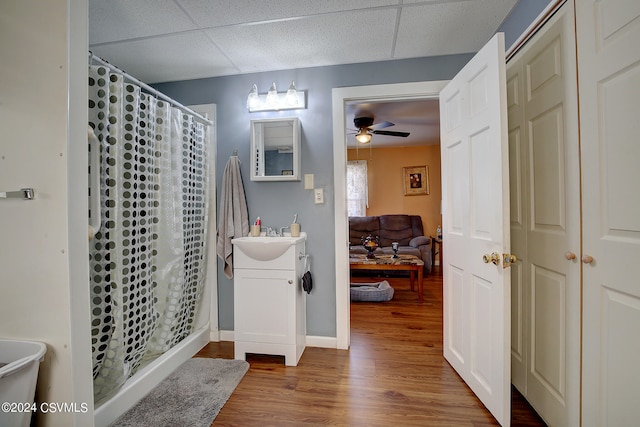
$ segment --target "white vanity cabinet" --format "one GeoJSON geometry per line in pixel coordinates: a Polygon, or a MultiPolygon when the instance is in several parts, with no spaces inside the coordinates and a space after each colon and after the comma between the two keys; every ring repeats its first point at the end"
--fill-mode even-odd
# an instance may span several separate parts
{"type": "Polygon", "coordinates": [[[247,255],[238,245],[234,245],[234,322],[235,358],[244,360],[247,353],[278,355],[285,355],[285,365],[296,366],[305,348],[306,330],[306,294],[302,288],[301,281],[305,265],[305,240],[291,245],[282,255],[274,259],[265,261],[257,260],[247,255]]]}

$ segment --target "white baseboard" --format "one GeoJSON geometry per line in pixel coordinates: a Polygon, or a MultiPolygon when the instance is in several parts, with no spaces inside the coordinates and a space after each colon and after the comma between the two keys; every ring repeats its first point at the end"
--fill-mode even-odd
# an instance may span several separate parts
{"type": "Polygon", "coordinates": [[[212,342],[217,342],[221,341],[220,336],[220,331],[218,330],[210,330],[209,333],[209,341],[212,342]]]}
{"type": "Polygon", "coordinates": [[[219,340],[222,341],[234,341],[234,331],[220,330],[219,333],[219,340]]]}
{"type": "MultiPolygon", "coordinates": [[[[337,337],[313,336],[306,336],[305,343],[306,347],[334,348],[337,348],[337,337]]],[[[218,335],[219,341],[234,341],[234,331],[229,331],[219,330],[218,335]]]]}
{"type": "Polygon", "coordinates": [[[333,348],[337,348],[337,337],[313,336],[306,336],[306,341],[305,339],[306,346],[310,347],[333,348]]]}

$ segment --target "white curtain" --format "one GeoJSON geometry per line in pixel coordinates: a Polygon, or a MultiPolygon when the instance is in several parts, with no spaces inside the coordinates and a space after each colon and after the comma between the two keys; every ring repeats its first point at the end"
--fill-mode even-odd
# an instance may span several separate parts
{"type": "Polygon", "coordinates": [[[89,122],[100,142],[100,171],[101,185],[101,228],[90,243],[91,298],[94,398],[97,404],[107,399],[140,367],[177,344],[191,332],[204,286],[208,213],[208,178],[207,127],[182,111],[141,91],[140,87],[125,81],[124,77],[102,66],[91,66],[89,70],[89,122]]]}
{"type": "Polygon", "coordinates": [[[363,160],[359,160],[355,161],[347,161],[347,173],[346,177],[347,181],[348,216],[366,216],[366,210],[368,207],[368,193],[367,170],[367,161],[363,160]]]}

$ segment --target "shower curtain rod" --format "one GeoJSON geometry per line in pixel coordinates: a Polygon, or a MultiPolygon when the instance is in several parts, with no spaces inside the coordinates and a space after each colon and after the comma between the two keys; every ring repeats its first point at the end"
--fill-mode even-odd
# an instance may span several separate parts
{"type": "Polygon", "coordinates": [[[158,91],[147,84],[139,80],[120,69],[116,66],[97,56],[93,52],[89,51],[89,61],[95,61],[109,68],[113,71],[120,73],[128,80],[133,83],[140,86],[148,92],[182,110],[195,116],[199,120],[210,126],[213,126],[213,122],[200,114],[174,100],[166,95],[158,91]]]}

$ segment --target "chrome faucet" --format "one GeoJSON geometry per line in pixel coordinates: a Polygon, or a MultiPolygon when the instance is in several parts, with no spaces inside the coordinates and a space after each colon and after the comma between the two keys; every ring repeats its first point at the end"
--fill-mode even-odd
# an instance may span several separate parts
{"type": "Polygon", "coordinates": [[[289,226],[285,226],[287,227],[280,227],[279,229],[275,229],[272,227],[266,227],[266,236],[269,237],[283,237],[284,235],[284,230],[289,228],[289,226]]]}

